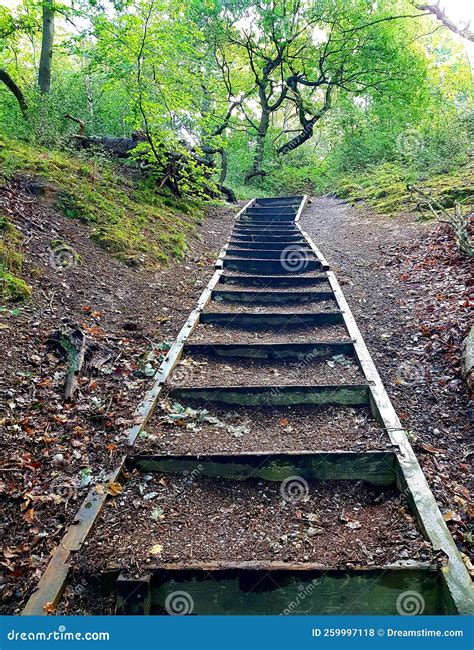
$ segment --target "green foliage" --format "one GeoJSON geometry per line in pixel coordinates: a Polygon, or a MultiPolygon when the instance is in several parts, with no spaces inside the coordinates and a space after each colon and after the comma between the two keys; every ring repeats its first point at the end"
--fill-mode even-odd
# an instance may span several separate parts
{"type": "MultiPolygon", "coordinates": [[[[433,30],[432,18],[413,17],[417,12],[410,0],[381,0],[375,4],[360,0],[326,0],[302,3],[298,0],[205,0],[144,0],[111,3],[106,12],[100,3],[82,1],[70,7],[59,6],[50,95],[37,92],[37,56],[41,43],[41,2],[24,0],[13,9],[0,8],[0,64],[20,86],[28,103],[28,117],[24,120],[14,95],[0,82],[0,133],[50,151],[47,160],[37,155],[32,172],[52,176],[59,191],[55,200],[66,215],[93,223],[95,239],[127,258],[127,232],[132,230],[132,260],[153,249],[154,260],[184,253],[184,243],[164,243],[160,233],[149,242],[141,235],[150,210],[167,208],[161,189],[166,185],[183,199],[213,200],[224,178],[219,167],[221,150],[228,155],[227,183],[243,198],[265,194],[334,191],[373,169],[381,180],[394,169],[393,183],[400,189],[408,182],[419,182],[436,174],[450,174],[467,163],[473,135],[472,80],[463,48],[446,29],[433,30]],[[129,136],[134,129],[147,133],[147,142],[140,151],[153,170],[144,212],[140,201],[129,197],[144,191],[142,184],[125,179],[117,183],[108,162],[83,161],[52,151],[66,148],[79,127],[63,116],[69,114],[83,121],[86,135],[129,136]],[[305,131],[309,118],[314,118],[310,139],[287,154],[280,148],[305,131]],[[122,203],[114,207],[105,188],[110,183],[122,203]],[[261,119],[265,101],[272,109],[262,135],[261,119]],[[257,158],[262,174],[245,181],[257,158]],[[74,168],[72,190],[60,177],[74,168]],[[78,23],[76,32],[67,25],[64,16],[78,23]],[[214,171],[198,161],[215,162],[214,171]],[[325,111],[328,87],[333,90],[325,111]],[[136,219],[132,217],[135,200],[138,204],[136,219]],[[98,179],[94,184],[86,180],[89,174],[98,179]]],[[[22,155],[18,149],[12,159],[2,151],[3,174],[17,167],[22,155]]],[[[392,208],[382,195],[376,199],[384,210],[392,208]]]]}

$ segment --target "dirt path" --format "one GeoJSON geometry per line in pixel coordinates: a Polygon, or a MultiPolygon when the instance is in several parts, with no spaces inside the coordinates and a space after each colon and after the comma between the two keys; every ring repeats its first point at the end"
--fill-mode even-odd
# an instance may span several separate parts
{"type": "Polygon", "coordinates": [[[468,396],[460,374],[460,344],[468,329],[469,317],[469,280],[473,273],[466,259],[458,254],[446,227],[417,222],[413,215],[399,215],[393,218],[377,215],[362,207],[354,208],[336,198],[318,197],[306,209],[301,219],[302,226],[319,246],[338,278],[391,399],[406,429],[436,498],[459,548],[473,560],[469,534],[469,521],[474,513],[468,486],[472,445],[468,396]]]}
{"type": "MultiPolygon", "coordinates": [[[[0,417],[6,463],[1,490],[5,510],[2,597],[4,611],[18,612],[43,571],[49,554],[64,533],[88,487],[104,478],[98,472],[116,464],[125,443],[123,435],[135,407],[150,382],[150,374],[160,361],[160,354],[174,338],[212,272],[215,256],[230,234],[233,210],[213,207],[191,243],[185,261],[154,273],[127,268],[91,242],[85,226],[55,213],[40,201],[25,195],[21,183],[7,189],[8,212],[26,235],[26,280],[33,285],[33,300],[17,314],[3,313],[0,334],[0,355],[3,359],[4,411],[0,417]],[[96,349],[87,361],[75,404],[64,405],[63,393],[65,362],[48,343],[49,336],[63,323],[78,323],[85,328],[96,349]],[[52,237],[70,243],[79,254],[82,262],[64,272],[51,264],[49,245],[52,237]]],[[[336,199],[318,198],[306,210],[301,224],[321,248],[340,281],[391,398],[406,427],[443,512],[459,546],[467,553],[467,520],[471,510],[467,488],[469,429],[467,399],[459,377],[459,341],[468,318],[464,304],[467,280],[465,264],[454,254],[452,240],[432,227],[416,223],[412,217],[382,218],[349,207],[336,199]]]]}
{"type": "Polygon", "coordinates": [[[51,551],[57,544],[91,485],[100,480],[123,453],[126,440],[124,433],[140,400],[150,384],[154,372],[214,270],[215,259],[229,234],[237,208],[209,208],[207,216],[189,242],[189,250],[184,260],[154,272],[127,267],[92,241],[88,227],[59,213],[41,198],[34,198],[26,191],[24,178],[0,188],[0,207],[24,234],[24,278],[32,287],[32,299],[25,306],[0,312],[0,426],[2,463],[0,475],[0,505],[4,511],[0,528],[2,568],[0,579],[0,608],[16,614],[41,575],[51,551]],[[64,398],[66,360],[51,338],[60,328],[79,326],[87,334],[89,349],[73,404],[66,404],[64,398]],[[77,262],[62,268],[51,252],[51,240],[61,241],[72,247],[78,255],[77,262]]]}
{"type": "MultiPolygon", "coordinates": [[[[223,273],[232,270],[238,282],[255,268],[254,282],[294,281],[293,288],[310,278],[316,287],[327,265],[307,240],[309,253],[272,257],[251,259],[245,253],[224,255],[211,284],[214,289],[199,316],[205,330],[210,322],[224,331],[232,323],[233,347],[198,346],[185,340],[183,353],[158,395],[159,403],[130,453],[127,476],[121,478],[121,488],[98,517],[84,547],[73,560],[73,577],[64,596],[72,613],[98,613],[105,610],[93,605],[94,582],[102,575],[120,570],[120,581],[110,587],[107,611],[115,612],[114,592],[128,594],[116,602],[122,613],[148,613],[148,606],[135,610],[132,597],[140,580],[152,594],[155,571],[169,565],[180,582],[193,566],[217,562],[225,572],[240,567],[238,584],[245,584],[245,594],[257,587],[242,572],[245,562],[258,562],[271,578],[275,560],[288,564],[281,571],[293,570],[295,564],[307,571],[312,563],[344,571],[348,581],[361,579],[351,571],[357,567],[381,568],[382,576],[391,563],[409,561],[428,561],[438,566],[445,560],[434,551],[432,526],[434,502],[426,489],[432,508],[409,507],[396,489],[394,472],[371,474],[370,463],[396,459],[384,451],[379,457],[364,452],[390,440],[394,454],[401,454],[399,438],[393,434],[396,417],[385,413],[372,365],[354,362],[363,358],[359,341],[349,344],[338,339],[322,346],[317,332],[307,328],[304,352],[293,343],[279,348],[279,328],[285,324],[291,332],[304,315],[313,325],[329,315],[306,302],[307,310],[293,315],[293,302],[275,292],[269,294],[277,311],[256,312],[265,290],[240,295],[239,310],[215,312],[215,304],[235,308],[233,301],[220,294],[229,281],[222,282],[223,273]],[[273,330],[272,346],[249,346],[242,342],[241,333],[255,333],[260,327],[273,330]],[[347,456],[344,433],[351,439],[362,432],[360,454],[347,456]],[[318,425],[333,431],[324,453],[320,454],[318,425]],[[306,426],[313,435],[303,450],[297,432],[306,426]],[[238,438],[242,455],[229,453],[230,437],[238,438]],[[194,458],[189,453],[191,431],[197,433],[194,458]],[[417,516],[427,528],[425,541],[415,522],[417,516]],[[256,445],[254,458],[246,455],[252,441],[256,445]],[[241,406],[230,426],[229,411],[241,406]],[[217,439],[204,435],[220,428],[217,439]],[[386,430],[377,428],[376,412],[386,430]],[[331,469],[317,465],[321,456],[331,469]],[[309,450],[303,458],[290,452],[309,450]],[[75,597],[81,584],[85,588],[79,598],[75,597]],[[138,449],[145,440],[145,456],[138,449]],[[374,404],[374,412],[367,414],[368,405],[374,404]],[[342,417],[333,418],[333,406],[342,417]],[[268,439],[269,428],[274,430],[273,440],[268,439]],[[227,318],[209,321],[216,314],[227,318]],[[342,438],[336,435],[342,423],[342,438]],[[297,494],[288,495],[289,485],[297,494]]],[[[343,324],[352,338],[357,338],[352,319],[333,274],[325,275],[337,309],[331,314],[335,323],[343,324]]],[[[344,612],[360,608],[362,598],[366,612],[374,611],[361,588],[356,597],[344,604],[344,612]]],[[[267,204],[260,199],[252,209],[252,229],[268,216],[267,204]]],[[[277,203],[267,230],[283,224],[287,213],[277,203]]],[[[196,593],[196,612],[213,613],[208,600],[196,593]]],[[[405,459],[415,456],[403,439],[405,459]]],[[[169,600],[160,595],[155,614],[169,600]]],[[[404,473],[409,490],[413,490],[413,478],[404,473]]],[[[452,556],[450,539],[442,548],[452,556]]],[[[387,611],[393,611],[393,599],[384,605],[387,611]]],[[[436,525],[448,539],[448,532],[437,521],[436,525]]],[[[277,611],[264,604],[266,614],[277,611]]],[[[234,609],[223,603],[226,614],[234,609]]],[[[220,591],[211,600],[220,600],[220,591]]],[[[416,485],[423,484],[421,473],[416,485]]]]}

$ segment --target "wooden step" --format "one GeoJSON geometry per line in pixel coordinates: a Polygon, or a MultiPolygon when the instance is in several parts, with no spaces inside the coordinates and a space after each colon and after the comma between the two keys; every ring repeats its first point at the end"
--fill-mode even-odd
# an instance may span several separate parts
{"type": "Polygon", "coordinates": [[[322,266],[321,262],[315,258],[311,259],[300,256],[291,267],[289,262],[284,262],[277,257],[268,259],[257,258],[241,259],[228,256],[223,257],[223,267],[230,270],[267,275],[281,275],[288,274],[295,275],[312,271],[321,270],[322,266]]]}
{"type": "Polygon", "coordinates": [[[354,357],[354,347],[352,342],[335,342],[290,343],[231,343],[210,344],[200,343],[186,343],[184,349],[185,353],[214,355],[226,358],[272,359],[281,360],[297,360],[301,361],[311,358],[328,358],[338,355],[354,357]]]}
{"type": "Polygon", "coordinates": [[[220,289],[214,289],[211,294],[212,300],[220,300],[228,302],[243,303],[249,303],[256,302],[260,303],[277,304],[300,303],[335,299],[333,291],[302,291],[298,290],[290,291],[272,291],[258,290],[254,291],[250,290],[233,290],[227,291],[220,289]]]}
{"type": "Polygon", "coordinates": [[[227,249],[226,256],[259,259],[276,259],[281,258],[284,260],[286,255],[301,255],[308,259],[311,258],[317,259],[310,248],[301,246],[300,244],[291,243],[282,248],[264,248],[254,249],[236,248],[232,247],[227,249]]]}
{"type": "Polygon", "coordinates": [[[273,207],[279,205],[288,205],[299,206],[303,198],[304,198],[302,194],[297,196],[286,196],[278,197],[258,198],[255,200],[254,205],[261,206],[269,206],[273,207]]]}
{"type": "Polygon", "coordinates": [[[219,284],[250,286],[275,287],[309,287],[322,284],[327,284],[328,288],[330,286],[328,282],[327,277],[324,273],[309,275],[267,275],[263,276],[257,275],[243,275],[224,273],[220,277],[219,284]]]}
{"type": "Polygon", "coordinates": [[[306,243],[304,237],[298,234],[274,235],[269,234],[267,235],[255,235],[239,234],[241,233],[232,235],[229,241],[236,243],[251,243],[256,245],[260,243],[271,245],[277,245],[283,243],[292,243],[296,242],[306,243]]]}
{"type": "Polygon", "coordinates": [[[200,323],[205,324],[216,324],[221,326],[230,325],[250,329],[262,329],[279,327],[291,327],[300,328],[320,325],[323,324],[339,324],[344,322],[342,312],[338,310],[332,311],[310,312],[307,313],[295,312],[285,312],[277,313],[273,312],[261,313],[254,313],[218,312],[206,311],[201,313],[200,318],[200,323]]]}
{"type": "Polygon", "coordinates": [[[173,388],[169,394],[170,399],[182,402],[221,403],[232,405],[263,406],[279,406],[305,404],[324,405],[365,406],[369,404],[369,386],[365,384],[341,384],[341,385],[263,386],[226,386],[180,387],[173,388]]]}
{"type": "Polygon", "coordinates": [[[396,454],[385,452],[288,452],[277,454],[270,451],[260,453],[215,454],[207,453],[202,455],[162,454],[146,454],[140,453],[130,456],[127,466],[139,469],[144,472],[157,472],[192,475],[196,472],[201,476],[234,480],[260,479],[279,482],[296,475],[306,480],[362,480],[370,485],[396,486],[397,468],[396,454]]]}
{"type": "Polygon", "coordinates": [[[441,571],[436,567],[421,563],[410,563],[341,570],[314,564],[288,564],[273,562],[220,563],[188,563],[163,565],[145,578],[138,580],[122,577],[116,581],[118,613],[130,615],[144,614],[167,615],[177,613],[199,615],[298,615],[302,616],[381,615],[400,615],[400,607],[396,604],[408,594],[415,593],[419,601],[424,604],[423,615],[441,615],[456,614],[456,609],[444,587],[441,571]],[[175,612],[172,599],[178,587],[185,598],[177,602],[175,612]]]}

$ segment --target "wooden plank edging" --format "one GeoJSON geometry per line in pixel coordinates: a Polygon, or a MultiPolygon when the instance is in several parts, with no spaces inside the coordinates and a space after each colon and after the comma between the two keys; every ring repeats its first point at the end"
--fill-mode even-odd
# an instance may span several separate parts
{"type": "MultiPolygon", "coordinates": [[[[107,490],[100,494],[93,487],[89,492],[78,510],[73,523],[69,525],[61,541],[53,552],[46,568],[41,577],[36,589],[30,597],[20,615],[47,615],[49,606],[54,608],[58,603],[65,588],[70,566],[71,553],[79,551],[83,543],[103,508],[107,497],[107,490]]],[[[200,313],[209,301],[213,290],[223,272],[222,260],[225,255],[228,244],[222,247],[215,264],[215,272],[200,297],[195,308],[191,313],[183,326],[164,360],[153,377],[153,384],[135,411],[132,426],[125,432],[130,445],[132,445],[151,417],[164,383],[181,356],[185,342],[198,324],[200,313]]],[[[111,483],[117,481],[125,465],[126,457],[124,455],[119,465],[108,474],[105,483],[111,483]]],[[[252,199],[238,212],[235,218],[239,217],[256,199],[252,199]]]]}
{"type": "Polygon", "coordinates": [[[411,445],[393,406],[347,302],[334,273],[328,270],[327,276],[339,307],[342,312],[347,330],[353,342],[357,359],[369,384],[374,407],[392,442],[398,448],[396,451],[402,476],[401,490],[409,493],[415,515],[426,536],[436,550],[442,550],[448,558],[448,564],[442,570],[447,586],[460,614],[469,615],[474,613],[473,585],[471,579],[448,529],[411,445]]]}

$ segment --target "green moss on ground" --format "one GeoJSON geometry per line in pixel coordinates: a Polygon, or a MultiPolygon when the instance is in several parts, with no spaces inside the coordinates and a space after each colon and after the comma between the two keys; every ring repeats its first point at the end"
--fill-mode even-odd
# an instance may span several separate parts
{"type": "Polygon", "coordinates": [[[383,214],[391,214],[414,209],[422,199],[418,194],[410,192],[408,185],[414,185],[418,187],[446,208],[451,208],[457,202],[471,206],[474,202],[474,162],[449,173],[441,174],[425,178],[417,177],[409,173],[401,165],[389,163],[372,168],[359,175],[353,174],[342,178],[336,186],[335,191],[339,197],[355,202],[364,200],[376,211],[383,214]]]}
{"type": "Polygon", "coordinates": [[[31,292],[31,288],[26,283],[20,276],[22,270],[23,260],[23,256],[21,252],[22,236],[21,232],[5,217],[0,214],[0,288],[2,303],[11,302],[19,302],[27,300],[31,292]]]}
{"type": "Polygon", "coordinates": [[[156,191],[151,182],[137,180],[127,176],[108,161],[84,159],[78,154],[42,149],[20,142],[0,138],[0,177],[9,178],[17,174],[32,176],[45,182],[55,206],[68,217],[81,220],[91,225],[91,237],[100,245],[126,263],[150,268],[168,262],[170,258],[182,258],[187,250],[187,236],[202,218],[202,205],[195,201],[181,199],[156,191]]]}

